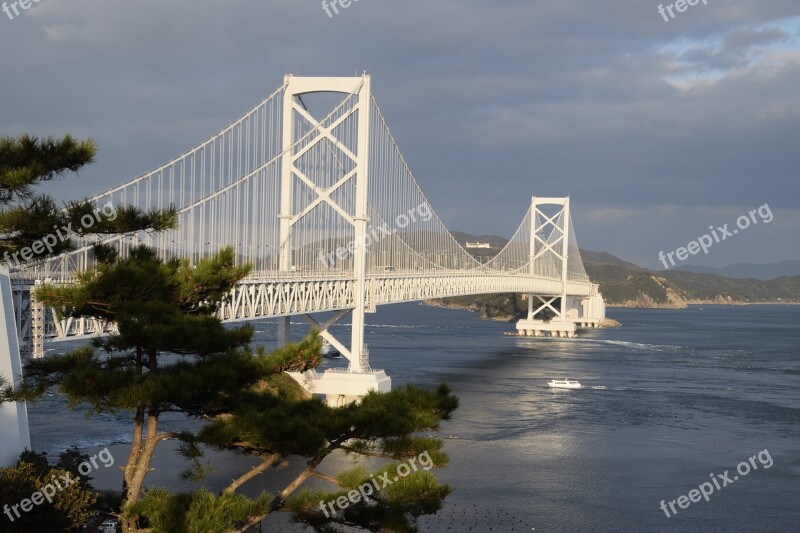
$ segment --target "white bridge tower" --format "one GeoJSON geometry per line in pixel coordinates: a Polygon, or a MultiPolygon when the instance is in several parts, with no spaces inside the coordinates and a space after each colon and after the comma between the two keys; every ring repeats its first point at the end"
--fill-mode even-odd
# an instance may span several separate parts
{"type": "MultiPolygon", "coordinates": [[[[518,334],[524,336],[544,336],[548,334],[554,337],[564,337],[571,338],[575,336],[578,324],[585,327],[598,327],[605,317],[605,310],[602,298],[595,284],[592,288],[592,293],[588,298],[580,299],[568,295],[568,285],[571,281],[570,276],[570,247],[577,253],[577,244],[569,240],[574,233],[571,228],[570,197],[558,198],[533,197],[530,214],[530,249],[529,274],[534,275],[540,274],[549,267],[561,279],[561,293],[545,295],[528,293],[528,317],[516,323],[518,334]],[[549,320],[535,318],[541,313],[549,314],[549,320]]],[[[571,259],[582,265],[579,256],[571,259]]]]}
{"type": "MultiPolygon", "coordinates": [[[[346,373],[330,371],[322,374],[310,371],[302,375],[292,375],[311,392],[327,395],[329,403],[336,405],[361,397],[370,390],[387,391],[391,389],[391,381],[384,371],[373,371],[369,365],[369,352],[364,340],[365,314],[367,310],[367,252],[366,241],[368,220],[369,158],[372,93],[370,76],[365,74],[360,77],[300,77],[286,76],[283,99],[281,183],[280,188],[280,270],[290,275],[310,266],[294,264],[294,229],[320,205],[327,204],[330,212],[341,218],[351,230],[343,232],[340,246],[347,251],[348,259],[352,264],[352,288],[354,307],[338,311],[330,320],[320,323],[307,314],[304,319],[318,329],[321,336],[349,360],[349,367],[346,373]],[[338,93],[352,96],[353,102],[332,115],[329,123],[322,123],[307,109],[302,96],[316,93],[338,93]],[[326,180],[316,172],[319,159],[310,165],[304,159],[314,150],[326,150],[336,162],[340,171],[335,181],[326,180]],[[351,336],[349,349],[331,334],[329,328],[348,313],[351,317],[351,336]],[[307,193],[304,198],[297,197],[298,187],[307,193]],[[347,190],[349,194],[340,194],[338,201],[335,193],[347,190]]],[[[278,339],[280,346],[289,340],[290,316],[280,317],[278,339]]]]}

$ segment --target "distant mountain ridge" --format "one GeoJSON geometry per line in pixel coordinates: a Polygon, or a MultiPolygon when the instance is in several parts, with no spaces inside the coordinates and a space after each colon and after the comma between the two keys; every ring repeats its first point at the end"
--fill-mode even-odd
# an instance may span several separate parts
{"type": "Polygon", "coordinates": [[[678,270],[696,273],[704,273],[715,274],[731,278],[745,278],[765,280],[769,280],[784,276],[795,276],[800,275],[800,260],[786,260],[781,262],[771,263],[736,263],[722,268],[710,267],[695,265],[683,265],[674,269],[678,270]]]}
{"type": "MultiPolygon", "coordinates": [[[[608,305],[630,307],[650,307],[683,308],[692,303],[744,304],[749,303],[800,303],[800,275],[782,276],[766,280],[754,278],[739,279],[714,273],[699,273],[683,270],[655,271],[644,268],[608,253],[588,250],[579,250],[587,272],[593,282],[598,283],[608,305]]],[[[467,242],[489,242],[492,246],[492,252],[497,253],[509,240],[493,235],[477,236],[460,232],[453,232],[454,237],[462,246],[467,242]]],[[[496,296],[489,295],[473,297],[472,307],[476,305],[492,306],[496,304],[496,296]]],[[[791,265],[792,261],[785,261],[779,264],[791,265]]]]}

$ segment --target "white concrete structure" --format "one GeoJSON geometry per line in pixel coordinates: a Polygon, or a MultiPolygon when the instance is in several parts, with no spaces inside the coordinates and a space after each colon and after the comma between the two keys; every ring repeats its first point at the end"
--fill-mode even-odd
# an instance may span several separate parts
{"type": "Polygon", "coordinates": [[[605,317],[605,306],[596,285],[591,285],[591,292],[579,301],[569,287],[571,282],[582,281],[585,277],[585,270],[582,276],[569,266],[573,263],[582,264],[571,224],[570,205],[569,198],[547,198],[533,197],[530,214],[530,235],[528,241],[530,251],[529,272],[534,275],[537,268],[550,268],[549,275],[559,275],[561,279],[561,293],[545,295],[533,293],[528,293],[528,317],[517,322],[517,333],[522,336],[547,336],[573,338],[576,334],[577,326],[586,327],[597,327],[605,317]],[[552,315],[549,321],[535,318],[544,311],[552,315]]]}
{"type": "MultiPolygon", "coordinates": [[[[17,335],[17,328],[12,301],[12,290],[7,267],[0,265],[0,294],[2,301],[0,308],[0,318],[3,324],[2,330],[3,336],[0,340],[0,374],[10,383],[18,383],[22,375],[21,361],[17,335]]],[[[9,467],[14,465],[23,451],[30,448],[30,440],[26,406],[23,402],[0,404],[0,467],[9,467]]]]}
{"type": "Polygon", "coordinates": [[[371,391],[382,392],[389,392],[391,388],[391,380],[384,371],[370,371],[355,373],[340,369],[329,368],[325,372],[321,373],[311,370],[304,373],[290,372],[288,373],[310,393],[324,395],[328,404],[333,407],[345,405],[358,400],[371,391]]]}
{"type": "MultiPolygon", "coordinates": [[[[230,245],[236,251],[238,260],[253,265],[252,274],[240,282],[220,308],[219,317],[227,321],[272,317],[280,319],[278,333],[281,344],[289,339],[291,316],[302,316],[349,361],[350,387],[343,376],[325,377],[313,390],[332,390],[334,380],[347,397],[390,386],[389,378],[371,369],[364,339],[365,316],[380,305],[453,296],[507,292],[527,293],[553,310],[555,300],[569,296],[577,302],[597,296],[597,287],[588,280],[572,233],[568,199],[534,199],[519,229],[503,250],[483,265],[458,243],[432,209],[395,142],[371,91],[371,77],[367,76],[340,78],[286,76],[281,87],[247,114],[205,142],[151,172],[91,198],[100,205],[130,205],[146,210],[177,207],[179,223],[177,230],[106,238],[101,242],[115,247],[123,258],[135,244],[153,246],[163,258],[183,258],[194,262],[230,245]],[[341,341],[331,334],[330,327],[349,314],[353,324],[349,339],[341,341]],[[569,236],[561,245],[539,231],[549,222],[569,236]],[[555,219],[540,220],[548,203],[564,207],[555,219]],[[313,313],[334,312],[327,320],[314,319],[313,313]]],[[[55,320],[52,311],[30,301],[30,287],[40,282],[72,283],[75,272],[93,266],[93,239],[77,240],[79,249],[16,274],[15,289],[20,337],[34,357],[42,356],[44,341],[104,333],[114,325],[86,319],[55,320]]],[[[535,326],[574,332],[575,324],[567,321],[563,308],[557,321],[535,326]]]]}

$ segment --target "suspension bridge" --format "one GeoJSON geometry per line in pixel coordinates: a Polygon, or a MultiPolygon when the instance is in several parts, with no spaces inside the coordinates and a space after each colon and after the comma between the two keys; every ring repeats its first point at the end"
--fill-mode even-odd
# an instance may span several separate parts
{"type": "Polygon", "coordinates": [[[288,341],[291,316],[301,316],[350,362],[347,370],[294,376],[311,391],[327,395],[335,403],[363,395],[368,389],[389,390],[392,383],[384,371],[371,369],[364,337],[365,315],[381,305],[455,296],[510,292],[528,294],[528,318],[516,323],[519,335],[572,337],[579,326],[596,326],[606,315],[602,297],[584,269],[571,220],[569,198],[534,198],[510,242],[488,262],[480,263],[457,242],[430,206],[399,149],[371,92],[371,77],[367,76],[336,78],[286,76],[282,86],[246,114],[203,143],[150,172],[90,198],[98,205],[133,206],[144,210],[178,208],[178,229],[159,233],[74,238],[75,250],[11,274],[14,312],[22,352],[41,358],[46,342],[101,335],[115,326],[92,318],[57,319],[54,312],[32,298],[32,288],[41,283],[74,283],[75,273],[94,267],[93,245],[100,243],[114,246],[123,258],[135,245],[150,245],[163,259],[184,258],[194,262],[229,246],[236,251],[237,261],[252,265],[252,273],[238,284],[218,311],[224,321],[279,318],[279,344],[288,341]],[[352,323],[350,339],[336,339],[329,328],[349,315],[352,323]]]}

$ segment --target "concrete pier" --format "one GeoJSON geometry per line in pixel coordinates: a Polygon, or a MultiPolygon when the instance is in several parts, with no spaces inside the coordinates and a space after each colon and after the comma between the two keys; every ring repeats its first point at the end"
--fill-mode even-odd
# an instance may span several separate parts
{"type": "Polygon", "coordinates": [[[578,328],[582,328],[589,329],[599,328],[604,319],[595,319],[582,317],[580,318],[567,318],[567,320],[575,324],[578,328]]]}
{"type": "Polygon", "coordinates": [[[548,321],[533,319],[535,320],[520,320],[517,324],[517,331],[519,336],[527,336],[540,337],[547,336],[567,338],[573,338],[576,334],[576,324],[570,321],[552,320],[548,321]]]}
{"type": "Polygon", "coordinates": [[[371,391],[384,392],[391,392],[391,378],[382,370],[375,370],[357,373],[351,372],[346,369],[331,368],[322,373],[311,370],[304,373],[292,372],[287,373],[307,391],[312,394],[325,395],[326,403],[333,408],[358,401],[371,391]]]}
{"type": "Polygon", "coordinates": [[[532,302],[533,296],[529,294],[529,318],[518,321],[516,327],[518,336],[541,337],[548,336],[562,338],[574,338],[578,328],[599,328],[605,319],[605,306],[602,296],[595,285],[595,294],[586,298],[568,297],[557,308],[552,305],[553,297],[549,300],[538,297],[543,304],[535,311],[532,302]],[[547,307],[557,315],[549,320],[536,319],[537,313],[547,307]]]}

